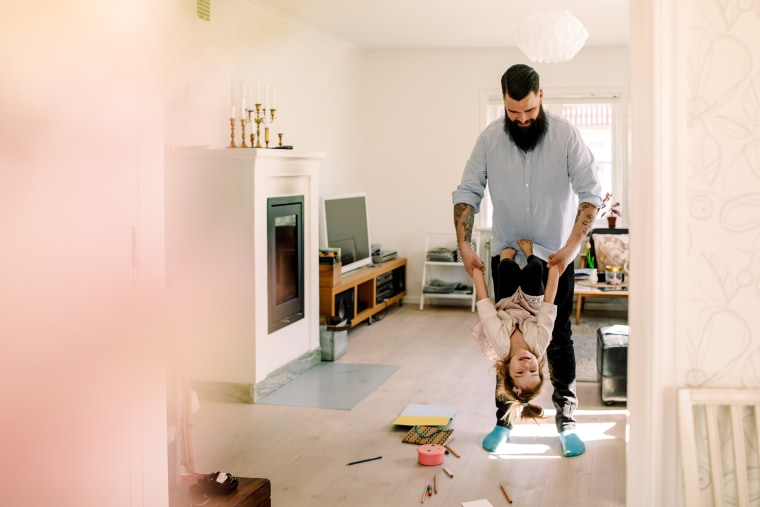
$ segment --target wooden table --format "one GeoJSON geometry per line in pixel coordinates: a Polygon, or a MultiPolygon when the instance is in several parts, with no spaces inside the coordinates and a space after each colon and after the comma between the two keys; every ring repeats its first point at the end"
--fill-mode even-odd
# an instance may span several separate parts
{"type": "Polygon", "coordinates": [[[584,303],[586,298],[601,298],[599,297],[613,298],[628,297],[629,294],[627,284],[615,286],[602,283],[594,284],[576,283],[574,289],[575,295],[577,296],[576,321],[576,325],[579,324],[580,318],[584,303]],[[607,288],[615,290],[602,290],[607,288]]]}

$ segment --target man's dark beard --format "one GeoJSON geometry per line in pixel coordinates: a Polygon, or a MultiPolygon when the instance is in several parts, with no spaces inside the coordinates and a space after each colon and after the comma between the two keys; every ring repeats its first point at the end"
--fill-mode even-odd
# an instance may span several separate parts
{"type": "Polygon", "coordinates": [[[517,146],[526,152],[532,150],[545,135],[547,128],[546,117],[542,105],[540,111],[536,119],[531,122],[529,126],[525,127],[521,127],[515,122],[509,119],[509,116],[505,114],[504,125],[504,130],[517,146]]]}

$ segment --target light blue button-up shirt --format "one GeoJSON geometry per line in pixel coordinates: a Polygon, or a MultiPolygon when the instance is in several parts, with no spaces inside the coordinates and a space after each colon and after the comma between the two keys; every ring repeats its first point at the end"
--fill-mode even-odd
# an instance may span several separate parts
{"type": "Polygon", "coordinates": [[[492,233],[492,254],[497,255],[505,247],[516,248],[522,265],[524,258],[517,245],[518,239],[530,239],[535,243],[534,254],[545,260],[565,244],[573,229],[579,203],[587,202],[599,208],[602,201],[602,189],[596,172],[593,155],[582,139],[577,129],[566,120],[545,110],[547,121],[547,133],[534,149],[526,153],[516,146],[505,132],[503,118],[492,121],[479,136],[468,161],[459,187],[452,194],[454,204],[462,203],[471,204],[478,213],[487,182],[493,208],[492,233]]]}

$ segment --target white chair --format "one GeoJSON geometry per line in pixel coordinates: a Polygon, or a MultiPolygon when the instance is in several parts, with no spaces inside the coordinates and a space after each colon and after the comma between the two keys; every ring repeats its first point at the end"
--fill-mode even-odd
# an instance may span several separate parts
{"type": "Polygon", "coordinates": [[[729,505],[747,506],[760,504],[760,482],[758,472],[760,453],[758,446],[760,431],[760,389],[686,388],[678,392],[678,415],[684,486],[684,504],[689,507],[708,505],[720,506],[729,505]]]}

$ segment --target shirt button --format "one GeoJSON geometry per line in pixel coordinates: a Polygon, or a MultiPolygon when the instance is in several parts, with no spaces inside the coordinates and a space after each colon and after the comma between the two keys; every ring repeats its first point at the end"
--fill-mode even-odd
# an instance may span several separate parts
{"type": "Polygon", "coordinates": [[[525,186],[526,188],[530,185],[526,183],[525,186]]]}

